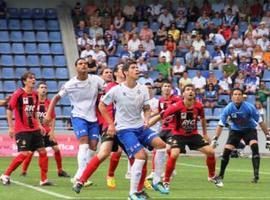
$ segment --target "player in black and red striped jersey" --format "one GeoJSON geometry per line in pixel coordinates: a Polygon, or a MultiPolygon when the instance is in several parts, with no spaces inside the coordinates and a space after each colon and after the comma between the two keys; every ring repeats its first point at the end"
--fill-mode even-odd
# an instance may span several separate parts
{"type": "Polygon", "coordinates": [[[195,88],[191,83],[183,87],[183,99],[175,104],[170,106],[150,121],[150,124],[154,124],[161,119],[165,119],[168,117],[175,117],[175,123],[173,127],[172,134],[173,134],[171,144],[171,154],[167,162],[166,170],[165,171],[164,184],[168,189],[171,175],[176,165],[176,161],[181,151],[184,151],[185,146],[187,146],[192,150],[198,150],[206,155],[206,162],[208,169],[208,180],[213,182],[219,187],[224,186],[221,180],[215,173],[215,164],[216,166],[215,153],[213,147],[209,145],[210,140],[207,134],[203,105],[199,102],[195,100],[195,88]],[[197,123],[199,120],[201,121],[203,136],[199,134],[197,127],[197,123]]]}
{"type": "MultiPolygon", "coordinates": [[[[48,88],[48,87],[45,81],[41,81],[38,85],[37,91],[38,95],[38,103],[37,112],[39,120],[45,130],[45,135],[43,136],[45,147],[51,147],[54,151],[54,156],[56,163],[58,175],[60,177],[70,177],[62,168],[62,158],[60,150],[54,134],[55,122],[55,113],[53,110],[52,115],[52,119],[53,119],[50,125],[50,126],[45,125],[43,124],[43,120],[45,116],[48,109],[50,103],[50,99],[47,98],[48,88]]],[[[31,152],[24,161],[22,165],[22,170],[21,174],[22,176],[26,176],[28,167],[32,159],[34,152],[31,152]]]]}
{"type": "Polygon", "coordinates": [[[34,91],[35,83],[35,75],[29,71],[22,74],[21,80],[23,87],[16,90],[12,95],[8,105],[7,116],[8,123],[9,127],[9,134],[12,139],[15,135],[16,142],[18,149],[19,154],[14,158],[9,166],[5,172],[0,178],[4,185],[10,184],[10,176],[13,171],[26,159],[30,151],[34,151],[37,150],[39,154],[39,165],[41,172],[41,178],[40,185],[53,185],[47,178],[48,164],[48,159],[47,154],[42,136],[42,134],[45,134],[45,131],[38,119],[37,113],[38,101],[38,94],[34,91]],[[15,123],[14,125],[12,118],[14,112],[15,118],[15,123]]]}

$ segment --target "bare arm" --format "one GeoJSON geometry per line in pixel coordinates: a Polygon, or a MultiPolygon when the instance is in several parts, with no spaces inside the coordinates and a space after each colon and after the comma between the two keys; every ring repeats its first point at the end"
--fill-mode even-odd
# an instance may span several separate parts
{"type": "Polygon", "coordinates": [[[13,118],[12,120],[13,115],[12,111],[9,109],[7,109],[7,118],[9,129],[9,135],[12,139],[14,136],[15,131],[14,133],[14,127],[13,118]]]}
{"type": "Polygon", "coordinates": [[[105,104],[102,102],[100,102],[98,106],[100,112],[105,120],[108,124],[108,128],[107,133],[111,136],[113,137],[116,133],[116,132],[113,119],[110,117],[109,112],[108,113],[106,106],[107,108],[106,104],[105,104]]]}
{"type": "Polygon", "coordinates": [[[218,138],[220,137],[223,127],[219,125],[218,125],[216,129],[216,133],[215,137],[218,138]]]}
{"type": "Polygon", "coordinates": [[[269,136],[269,132],[265,123],[264,122],[260,122],[259,124],[261,128],[265,135],[265,136],[269,136]]]}
{"type": "Polygon", "coordinates": [[[49,109],[48,107],[47,113],[44,119],[44,124],[48,125],[52,120],[51,115],[52,117],[52,113],[55,108],[56,105],[61,98],[61,96],[57,94],[53,97],[53,98],[51,102],[50,101],[49,109]]]}
{"type": "Polygon", "coordinates": [[[149,123],[149,127],[153,126],[155,124],[159,121],[161,120],[161,115],[159,114],[157,115],[156,115],[150,119],[148,125],[149,123]]]}

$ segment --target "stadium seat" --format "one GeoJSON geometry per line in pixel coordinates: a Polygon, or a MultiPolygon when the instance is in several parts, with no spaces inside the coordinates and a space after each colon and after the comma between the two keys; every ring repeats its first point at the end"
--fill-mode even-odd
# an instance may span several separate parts
{"type": "Polygon", "coordinates": [[[224,100],[228,103],[230,102],[230,95],[219,95],[218,100],[220,103],[223,99],[224,100]]]}
{"type": "Polygon", "coordinates": [[[65,81],[59,81],[58,84],[58,90],[62,88],[61,87],[67,82],[65,81]]]}
{"type": "Polygon", "coordinates": [[[0,30],[7,30],[8,29],[7,20],[5,19],[0,19],[0,30]]]}
{"type": "Polygon", "coordinates": [[[209,52],[211,56],[212,55],[214,51],[214,45],[210,44],[208,44],[207,43],[206,48],[209,52]]]}
{"type": "Polygon", "coordinates": [[[212,70],[215,75],[216,79],[219,80],[223,78],[223,72],[220,70],[212,70]]]}
{"type": "Polygon", "coordinates": [[[3,90],[6,92],[13,92],[17,89],[17,85],[16,85],[15,81],[4,81],[3,86],[3,90]]]}
{"type": "Polygon", "coordinates": [[[132,26],[132,22],[130,21],[126,21],[124,27],[125,25],[125,30],[130,31],[131,31],[132,26]]]}
{"type": "Polygon", "coordinates": [[[137,28],[139,33],[144,25],[145,21],[140,21],[137,23],[137,28]]]}
{"type": "MultiPolygon", "coordinates": [[[[15,72],[15,76],[18,78],[22,76],[27,70],[28,69],[19,67],[17,68],[16,68],[15,72]]],[[[31,69],[31,71],[32,71],[32,70],[31,69]]]]}
{"type": "Polygon", "coordinates": [[[25,19],[31,19],[32,17],[32,10],[29,8],[21,8],[20,11],[20,18],[25,19]]]}
{"type": "Polygon", "coordinates": [[[66,68],[56,68],[56,70],[55,75],[57,79],[68,79],[69,77],[68,69],[66,68]]]}
{"type": "Polygon", "coordinates": [[[46,67],[50,67],[54,66],[52,56],[50,55],[42,55],[40,58],[40,65],[46,67]]]}
{"type": "Polygon", "coordinates": [[[43,19],[45,17],[44,12],[42,8],[33,8],[32,11],[32,17],[35,19],[43,19]]]}
{"type": "Polygon", "coordinates": [[[214,108],[213,116],[218,119],[219,118],[221,113],[223,109],[224,108],[214,108]]]}
{"type": "Polygon", "coordinates": [[[50,47],[48,43],[41,43],[39,44],[38,45],[38,53],[41,54],[50,54],[51,52],[50,51],[50,47]]]}
{"type": "Polygon", "coordinates": [[[201,70],[201,73],[203,77],[207,79],[209,75],[209,70],[201,70]]]}
{"type": "Polygon", "coordinates": [[[161,25],[157,22],[153,22],[150,24],[150,28],[155,34],[157,32],[160,26],[161,25]]]}
{"type": "MultiPolygon", "coordinates": [[[[3,93],[0,93],[0,99],[4,99],[5,97],[3,93]]],[[[2,83],[0,80],[0,91],[2,91],[3,90],[2,83]]]]}
{"type": "Polygon", "coordinates": [[[2,117],[6,116],[6,109],[4,107],[0,107],[0,117],[2,117]]]}
{"type": "Polygon", "coordinates": [[[48,37],[48,33],[43,31],[41,32],[37,32],[36,35],[36,41],[39,42],[48,42],[49,41],[48,37]]]}
{"type": "Polygon", "coordinates": [[[152,67],[156,67],[158,63],[158,57],[150,57],[149,61],[150,59],[150,66],[152,67]]]}
{"type": "Polygon", "coordinates": [[[14,79],[15,77],[13,68],[3,68],[2,71],[2,76],[3,74],[2,79],[14,79]]]}
{"type": "Polygon", "coordinates": [[[56,9],[52,8],[46,8],[45,11],[45,17],[48,19],[56,19],[57,18],[57,14],[56,9]]]}
{"type": "Polygon", "coordinates": [[[9,42],[10,41],[9,36],[9,35],[8,31],[0,31],[0,42],[9,42]]]}
{"type": "Polygon", "coordinates": [[[25,53],[24,48],[24,47],[23,43],[13,43],[12,46],[12,53],[17,54],[24,54],[25,53]]]}
{"type": "Polygon", "coordinates": [[[164,50],[163,49],[163,46],[161,45],[156,45],[155,48],[155,55],[158,56],[159,56],[160,51],[164,50]]]}
{"type": "Polygon", "coordinates": [[[42,77],[41,69],[38,67],[36,68],[31,68],[31,70],[30,71],[35,74],[36,79],[41,79],[42,77]]]}
{"type": "Polygon", "coordinates": [[[182,57],[175,57],[174,60],[174,65],[177,59],[179,59],[181,64],[184,65],[185,65],[185,59],[182,57]]]}
{"type": "Polygon", "coordinates": [[[53,92],[57,92],[58,90],[58,85],[56,81],[46,81],[48,87],[48,91],[53,92]]]}
{"type": "Polygon", "coordinates": [[[27,65],[31,67],[35,67],[40,66],[39,57],[36,55],[31,55],[27,56],[27,65]]]}
{"type": "Polygon", "coordinates": [[[37,19],[39,20],[34,20],[34,30],[43,31],[47,30],[46,25],[46,24],[45,20],[41,19],[37,19]]]}
{"type": "Polygon", "coordinates": [[[208,119],[212,117],[213,113],[212,112],[212,108],[206,108],[204,109],[205,113],[206,119],[208,119]]]}
{"type": "Polygon", "coordinates": [[[15,55],[14,58],[14,66],[27,66],[26,61],[26,57],[23,55],[15,55]]]}
{"type": "Polygon", "coordinates": [[[13,68],[14,64],[13,57],[10,55],[2,55],[1,58],[1,66],[12,66],[13,68]]]}
{"type": "Polygon", "coordinates": [[[47,23],[47,29],[51,31],[56,31],[60,30],[58,21],[56,20],[48,20],[47,23]]]}
{"type": "Polygon", "coordinates": [[[248,102],[255,105],[256,97],[256,95],[247,95],[247,102],[248,102]]]}
{"type": "Polygon", "coordinates": [[[245,33],[248,27],[248,22],[246,21],[239,21],[238,26],[239,26],[239,30],[242,34],[245,33]]]}
{"type": "Polygon", "coordinates": [[[21,29],[23,30],[27,30],[25,31],[29,30],[33,30],[34,29],[32,20],[28,19],[25,19],[21,21],[21,29]]]}
{"type": "Polygon", "coordinates": [[[71,116],[71,109],[68,105],[68,107],[66,106],[64,107],[63,108],[63,114],[66,118],[67,117],[71,116]]]}
{"type": "Polygon", "coordinates": [[[20,30],[21,29],[20,25],[20,21],[17,19],[10,19],[8,22],[8,29],[11,30],[20,30]]]}
{"type": "Polygon", "coordinates": [[[64,54],[64,50],[62,44],[60,43],[52,43],[51,46],[50,50],[52,54],[64,54]]]}
{"type": "Polygon", "coordinates": [[[20,16],[20,14],[17,8],[7,8],[7,11],[9,18],[13,19],[11,18],[19,18],[20,16]]]}
{"type": "Polygon", "coordinates": [[[108,60],[108,67],[113,69],[115,66],[115,65],[119,63],[120,59],[119,57],[111,56],[110,56],[108,60]]]}
{"type": "Polygon", "coordinates": [[[56,31],[52,31],[54,32],[49,32],[49,41],[52,42],[61,42],[62,40],[60,32],[56,31]]]}
{"type": "Polygon", "coordinates": [[[63,105],[70,105],[70,102],[68,97],[66,96],[62,98],[61,97],[60,104],[63,105]]]}
{"type": "Polygon", "coordinates": [[[187,32],[192,32],[195,27],[195,22],[188,22],[187,27],[187,32]]]}
{"type": "Polygon", "coordinates": [[[56,116],[62,116],[62,111],[61,107],[57,106],[55,108],[55,112],[56,116]]]}
{"type": "Polygon", "coordinates": [[[188,77],[192,79],[193,78],[197,75],[196,74],[197,70],[188,70],[188,77]]]}
{"type": "Polygon", "coordinates": [[[159,72],[157,71],[149,71],[149,77],[153,79],[154,81],[158,78],[159,74],[159,72]]]}
{"type": "Polygon", "coordinates": [[[65,56],[54,56],[54,66],[61,67],[67,66],[66,65],[66,63],[65,56]]]}
{"type": "Polygon", "coordinates": [[[211,120],[208,125],[208,126],[213,128],[217,127],[218,123],[218,121],[211,120]]]}
{"type": "Polygon", "coordinates": [[[38,53],[37,48],[37,47],[36,43],[26,43],[25,46],[25,53],[28,54],[37,54],[38,53]]]}
{"type": "Polygon", "coordinates": [[[44,68],[43,70],[42,77],[46,79],[55,79],[55,75],[54,68],[44,68]]]}
{"type": "Polygon", "coordinates": [[[10,54],[11,52],[11,48],[10,43],[0,43],[0,54],[10,54]]]}
{"type": "Polygon", "coordinates": [[[270,81],[270,70],[264,70],[263,76],[262,80],[265,81],[270,81]]]}
{"type": "Polygon", "coordinates": [[[15,42],[23,42],[22,32],[20,31],[11,31],[10,34],[10,41],[15,42]]]}
{"type": "Polygon", "coordinates": [[[270,82],[265,82],[266,88],[270,89],[270,82]]]}
{"type": "Polygon", "coordinates": [[[121,56],[120,55],[123,50],[123,45],[119,44],[117,47],[116,54],[117,56],[121,56]]]}
{"type": "Polygon", "coordinates": [[[25,31],[23,34],[23,41],[26,42],[36,42],[35,33],[32,31],[25,31]]]}

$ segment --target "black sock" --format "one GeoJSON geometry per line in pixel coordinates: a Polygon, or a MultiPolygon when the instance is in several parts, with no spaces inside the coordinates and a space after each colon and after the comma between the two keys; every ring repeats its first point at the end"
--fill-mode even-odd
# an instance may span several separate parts
{"type": "Polygon", "coordinates": [[[254,176],[255,178],[259,178],[259,173],[260,161],[259,148],[257,143],[253,144],[250,147],[252,151],[252,161],[254,172],[254,176]]]}
{"type": "Polygon", "coordinates": [[[230,153],[231,155],[232,150],[225,148],[223,152],[223,154],[221,160],[221,165],[219,175],[222,179],[223,178],[225,173],[225,170],[229,161],[230,153]]]}

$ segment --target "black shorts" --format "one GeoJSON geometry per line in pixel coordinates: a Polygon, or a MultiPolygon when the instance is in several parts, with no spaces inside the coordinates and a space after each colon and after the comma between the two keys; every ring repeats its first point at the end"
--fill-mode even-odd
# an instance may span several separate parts
{"type": "Polygon", "coordinates": [[[119,148],[120,143],[116,135],[114,136],[116,137],[112,137],[107,134],[107,130],[108,129],[104,130],[102,135],[101,136],[101,143],[105,142],[109,142],[109,141],[113,142],[112,148],[111,151],[113,152],[117,152],[118,150],[118,146],[119,148]]]}
{"type": "Polygon", "coordinates": [[[234,147],[238,147],[238,146],[240,142],[242,138],[247,146],[248,145],[251,140],[258,140],[257,135],[257,130],[255,129],[248,129],[244,131],[240,131],[230,130],[228,139],[226,143],[227,144],[233,145],[234,147]]]}
{"type": "Polygon", "coordinates": [[[38,131],[30,132],[22,132],[18,133],[15,135],[16,143],[18,148],[18,152],[25,151],[34,151],[40,148],[45,147],[43,136],[41,134],[39,129],[38,131]]]}
{"type": "Polygon", "coordinates": [[[179,148],[181,152],[185,150],[185,146],[188,146],[190,150],[197,150],[205,146],[209,145],[209,144],[200,134],[196,134],[196,135],[187,136],[177,135],[173,135],[172,138],[171,148],[179,148]]]}
{"type": "Polygon", "coordinates": [[[165,143],[170,144],[171,144],[172,140],[172,135],[171,130],[161,130],[161,133],[160,131],[159,136],[165,143]]]}
{"type": "Polygon", "coordinates": [[[43,136],[43,138],[45,147],[51,147],[59,145],[58,144],[58,143],[49,139],[49,135],[47,135],[43,136]]]}

